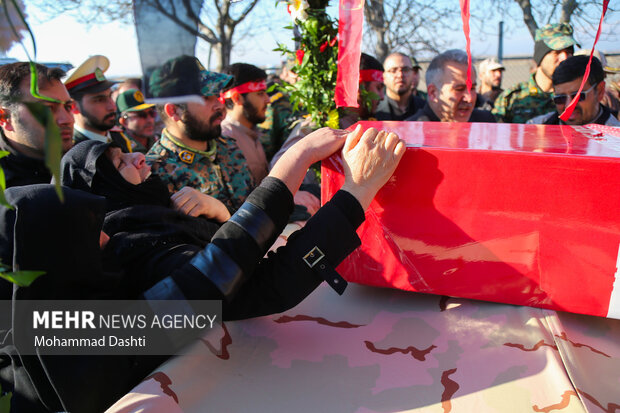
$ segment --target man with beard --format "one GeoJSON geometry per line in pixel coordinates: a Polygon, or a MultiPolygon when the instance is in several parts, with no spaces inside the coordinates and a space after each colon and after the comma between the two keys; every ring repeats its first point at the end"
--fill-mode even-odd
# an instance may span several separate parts
{"type": "Polygon", "coordinates": [[[105,56],[97,55],[91,57],[78,67],[66,81],[65,85],[71,96],[76,101],[76,105],[74,114],[75,122],[73,141],[77,143],[89,139],[105,142],[114,142],[126,153],[132,152],[130,140],[121,132],[111,130],[116,124],[116,105],[112,98],[112,86],[116,83],[107,80],[103,73],[109,68],[109,61],[105,56]]]}
{"type": "Polygon", "coordinates": [[[39,64],[35,65],[38,82],[39,94],[52,99],[51,101],[36,98],[32,96],[30,82],[30,66],[28,62],[19,62],[0,66],[0,150],[7,151],[8,155],[0,159],[0,165],[3,169],[7,187],[44,183],[50,183],[51,174],[45,164],[45,129],[33,115],[23,102],[37,102],[50,108],[53,120],[58,127],[61,135],[63,152],[68,151],[73,145],[72,140],[74,119],[72,114],[73,102],[61,80],[65,73],[60,69],[47,67],[39,64]]]}
{"type": "Polygon", "coordinates": [[[386,89],[386,96],[379,104],[377,108],[376,117],[379,120],[388,120],[401,121],[411,116],[424,106],[425,100],[413,95],[413,91],[414,71],[420,71],[414,68],[412,60],[404,54],[396,52],[389,55],[385,60],[383,64],[384,69],[383,78],[386,89]]]}
{"type": "Polygon", "coordinates": [[[259,184],[268,173],[268,165],[265,153],[261,143],[261,133],[256,126],[265,121],[270,98],[266,92],[266,83],[267,75],[265,71],[253,65],[244,63],[235,63],[224,69],[224,73],[233,76],[233,80],[221,95],[221,99],[226,107],[227,115],[221,125],[223,139],[233,140],[241,150],[247,162],[247,166],[255,182],[259,184]]]}
{"type": "Polygon", "coordinates": [[[490,112],[473,108],[476,102],[475,79],[475,71],[472,67],[472,88],[468,91],[467,84],[468,56],[463,50],[452,49],[438,55],[432,60],[426,72],[426,78],[428,97],[426,104],[415,115],[405,120],[412,121],[468,122],[487,122],[494,123],[495,119],[490,112]]]}
{"type": "Polygon", "coordinates": [[[579,98],[577,105],[572,114],[566,122],[562,121],[559,116],[576,95],[582,82],[590,56],[581,55],[571,57],[562,62],[553,73],[552,77],[554,92],[553,97],[556,107],[556,111],[535,117],[527,122],[533,124],[554,124],[583,125],[591,123],[619,127],[620,123],[612,114],[609,108],[600,103],[605,95],[605,75],[602,64],[596,57],[592,58],[590,72],[579,98]]]}
{"type": "Polygon", "coordinates": [[[479,63],[478,72],[480,83],[481,83],[479,91],[477,106],[485,110],[492,110],[495,101],[497,97],[503,90],[501,87],[503,74],[505,67],[494,58],[488,58],[479,63]]]}
{"type": "Polygon", "coordinates": [[[536,70],[530,76],[529,80],[518,84],[502,92],[497,98],[492,112],[499,122],[514,123],[524,123],[533,117],[547,113],[554,110],[555,106],[551,97],[553,91],[552,76],[555,69],[564,60],[573,55],[575,45],[579,46],[573,37],[573,27],[568,23],[561,23],[557,24],[549,24],[537,30],[535,36],[535,45],[533,59],[537,66],[536,70]]]}
{"type": "Polygon", "coordinates": [[[222,202],[231,213],[238,209],[255,186],[242,152],[233,140],[221,138],[221,123],[225,116],[224,106],[219,100],[220,91],[230,83],[233,76],[207,71],[194,56],[181,56],[170,60],[151,74],[149,82],[150,93],[162,103],[157,105],[157,109],[165,125],[160,139],[151,147],[146,156],[146,161],[167,185],[171,193],[180,191],[185,187],[193,188],[222,202]],[[177,96],[200,96],[200,101],[195,100],[178,103],[177,96]]]}

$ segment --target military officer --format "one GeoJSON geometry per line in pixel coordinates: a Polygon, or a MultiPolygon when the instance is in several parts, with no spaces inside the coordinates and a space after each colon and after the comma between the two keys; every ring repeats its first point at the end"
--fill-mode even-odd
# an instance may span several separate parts
{"type": "Polygon", "coordinates": [[[109,60],[104,56],[96,55],[89,58],[77,68],[65,82],[67,90],[76,103],[74,114],[75,122],[73,140],[75,144],[88,139],[106,142],[115,142],[123,151],[128,153],[132,152],[130,140],[120,131],[112,131],[116,124],[116,105],[112,98],[112,86],[116,83],[105,79],[104,72],[109,68],[109,60]]]}
{"type": "Polygon", "coordinates": [[[549,24],[537,30],[535,36],[534,60],[537,65],[535,72],[531,74],[529,80],[518,84],[504,91],[497,97],[492,112],[499,122],[514,123],[524,123],[531,118],[556,110],[551,97],[553,86],[551,78],[556,67],[563,61],[573,55],[575,45],[579,46],[573,37],[573,27],[568,23],[560,23],[558,24],[549,24]]]}

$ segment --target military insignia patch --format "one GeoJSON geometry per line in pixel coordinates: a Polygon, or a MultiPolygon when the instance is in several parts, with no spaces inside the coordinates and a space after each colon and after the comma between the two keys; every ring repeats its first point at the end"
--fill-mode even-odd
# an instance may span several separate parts
{"type": "Polygon", "coordinates": [[[100,68],[96,68],[94,74],[95,74],[95,78],[99,81],[102,82],[106,80],[104,75],[103,74],[102,70],[100,68]]]}
{"type": "Polygon", "coordinates": [[[194,153],[187,150],[182,150],[184,151],[179,152],[179,156],[180,160],[188,164],[192,164],[194,160],[195,155],[194,153]]]}
{"type": "Polygon", "coordinates": [[[144,103],[144,97],[141,91],[140,90],[136,90],[133,95],[135,100],[140,103],[144,103]]]}

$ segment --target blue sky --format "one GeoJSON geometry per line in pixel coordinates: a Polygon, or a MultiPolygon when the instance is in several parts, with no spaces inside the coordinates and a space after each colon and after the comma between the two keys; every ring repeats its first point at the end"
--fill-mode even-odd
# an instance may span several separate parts
{"type": "MultiPolygon", "coordinates": [[[[110,58],[111,64],[107,76],[131,76],[140,74],[140,68],[135,31],[132,25],[115,22],[109,24],[88,27],[75,21],[71,16],[65,15],[44,22],[34,9],[27,8],[30,23],[37,41],[38,61],[67,61],[77,66],[90,55],[102,54],[110,58]]],[[[282,59],[279,53],[272,51],[277,41],[288,42],[290,38],[290,32],[280,28],[289,23],[288,16],[282,3],[276,8],[271,1],[266,0],[256,14],[260,18],[269,20],[268,28],[262,30],[255,36],[244,40],[242,46],[234,49],[232,61],[242,61],[262,66],[277,66],[282,59]]],[[[533,47],[533,41],[519,19],[514,25],[518,28],[504,32],[504,55],[531,55],[533,47]]],[[[472,30],[472,50],[474,55],[494,55],[497,50],[497,36],[479,34],[477,30],[472,30]]],[[[613,38],[602,38],[599,42],[600,50],[608,52],[620,52],[620,43],[617,36],[613,38]]],[[[461,32],[441,33],[451,39],[452,47],[465,49],[465,40],[461,32]]],[[[594,33],[577,32],[576,37],[581,43],[582,47],[588,48],[592,45],[594,33]]],[[[206,66],[209,48],[204,43],[199,43],[195,53],[206,66]]],[[[13,47],[6,56],[25,59],[25,55],[20,47],[13,47]]],[[[494,21],[489,21],[488,26],[490,31],[494,31],[501,16],[495,16],[494,21]]],[[[330,7],[331,14],[337,14],[336,7],[330,7]]],[[[515,19],[523,17],[519,14],[515,19]]],[[[454,1],[458,8],[458,1],[454,1]]]]}

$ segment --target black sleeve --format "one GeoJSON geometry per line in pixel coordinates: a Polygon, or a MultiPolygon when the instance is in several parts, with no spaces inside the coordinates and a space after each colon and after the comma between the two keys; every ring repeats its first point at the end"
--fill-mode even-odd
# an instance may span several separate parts
{"type": "Polygon", "coordinates": [[[286,245],[263,259],[265,253],[283,229],[293,204],[292,194],[280,180],[268,178],[251,194],[242,208],[215,235],[213,241],[190,262],[146,292],[144,297],[154,299],[224,299],[224,318],[229,319],[245,318],[283,311],[294,306],[309,294],[321,281],[327,280],[340,294],[347,283],[333,269],[361,243],[355,231],[364,219],[364,213],[358,201],[346,191],[340,191],[309,220],[304,228],[291,235],[286,245]],[[314,258],[308,257],[315,252],[314,258]]]}

